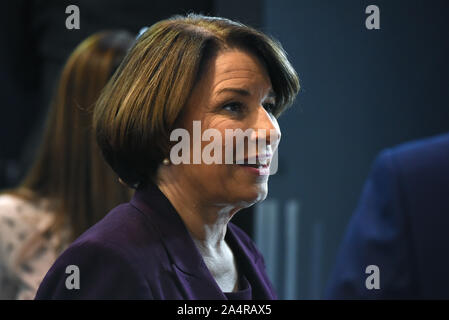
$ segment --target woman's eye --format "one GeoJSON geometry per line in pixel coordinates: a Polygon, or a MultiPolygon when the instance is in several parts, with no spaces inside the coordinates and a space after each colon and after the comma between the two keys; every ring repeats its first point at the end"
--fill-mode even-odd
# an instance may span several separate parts
{"type": "Polygon", "coordinates": [[[243,112],[243,105],[241,103],[235,102],[231,102],[233,103],[229,103],[223,106],[223,109],[229,111],[233,113],[239,113],[243,112]]]}
{"type": "Polygon", "coordinates": [[[267,112],[271,113],[272,114],[274,113],[275,105],[276,104],[270,103],[267,103],[263,104],[263,106],[267,112]]]}

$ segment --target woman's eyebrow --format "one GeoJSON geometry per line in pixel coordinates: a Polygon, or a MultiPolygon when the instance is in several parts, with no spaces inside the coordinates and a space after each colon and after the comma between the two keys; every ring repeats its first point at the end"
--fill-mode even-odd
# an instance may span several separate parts
{"type": "MultiPolygon", "coordinates": [[[[220,95],[221,93],[228,92],[233,92],[243,96],[249,96],[251,95],[250,91],[240,88],[226,87],[228,88],[223,88],[217,91],[216,95],[220,95]]],[[[267,96],[269,98],[276,98],[276,95],[274,91],[272,90],[270,90],[267,96]]]]}
{"type": "Polygon", "coordinates": [[[248,90],[239,88],[234,88],[228,87],[230,88],[223,88],[219,90],[218,91],[216,94],[219,95],[225,92],[233,92],[239,94],[243,96],[250,96],[251,94],[248,90]]]}

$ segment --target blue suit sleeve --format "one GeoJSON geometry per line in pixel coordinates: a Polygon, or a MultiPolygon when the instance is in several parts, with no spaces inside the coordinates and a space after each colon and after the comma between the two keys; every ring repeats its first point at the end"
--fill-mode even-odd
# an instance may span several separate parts
{"type": "Polygon", "coordinates": [[[412,298],[415,292],[411,281],[411,264],[409,242],[409,229],[407,223],[406,209],[401,192],[401,180],[397,170],[393,153],[387,150],[380,154],[374,163],[357,208],[352,217],[338,253],[335,265],[326,289],[325,298],[330,299],[383,299],[412,298]],[[373,265],[378,267],[378,272],[366,269],[373,265]],[[375,281],[373,277],[377,277],[379,286],[373,288],[375,281]]]}
{"type": "Polygon", "coordinates": [[[133,265],[132,260],[116,248],[103,244],[87,242],[86,242],[69,247],[57,260],[45,277],[39,288],[35,298],[37,300],[48,300],[52,299],[63,300],[120,299],[120,300],[133,299],[152,299],[152,294],[147,282],[139,273],[133,265]],[[74,280],[68,278],[75,275],[68,266],[76,266],[79,271],[79,288],[73,288],[74,280]]]}

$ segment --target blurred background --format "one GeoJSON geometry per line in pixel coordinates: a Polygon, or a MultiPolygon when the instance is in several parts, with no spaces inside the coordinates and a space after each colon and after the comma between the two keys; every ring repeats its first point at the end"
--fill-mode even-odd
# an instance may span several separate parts
{"type": "Polygon", "coordinates": [[[40,139],[46,113],[60,69],[75,46],[92,33],[107,29],[126,29],[136,34],[142,28],[172,15],[194,12],[231,18],[260,29],[280,40],[300,77],[302,89],[294,106],[279,119],[283,137],[279,152],[279,171],[270,180],[269,197],[262,203],[235,216],[234,221],[251,235],[264,255],[269,275],[281,299],[320,299],[346,226],[355,208],[373,159],[380,150],[403,142],[449,131],[449,1],[443,0],[245,0],[187,0],[142,1],[135,0],[55,1],[3,1],[0,13],[0,93],[1,97],[0,128],[0,189],[11,188],[19,182],[34,156],[40,139]],[[365,8],[374,4],[380,9],[380,29],[367,30],[365,8]],[[70,5],[78,5],[80,12],[80,29],[66,29],[66,7],[70,5]]]}

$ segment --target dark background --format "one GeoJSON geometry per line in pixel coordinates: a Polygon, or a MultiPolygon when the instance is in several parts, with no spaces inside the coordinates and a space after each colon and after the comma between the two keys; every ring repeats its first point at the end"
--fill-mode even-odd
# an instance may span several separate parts
{"type": "Polygon", "coordinates": [[[346,225],[354,209],[374,157],[380,150],[403,142],[449,131],[449,1],[442,0],[414,1],[397,0],[371,1],[349,0],[293,0],[237,1],[233,0],[157,1],[118,0],[74,1],[11,1],[4,2],[0,15],[0,92],[1,96],[0,123],[0,188],[12,187],[20,180],[32,160],[58,73],[72,49],[91,33],[105,29],[127,29],[135,34],[141,28],[173,14],[193,11],[236,19],[261,29],[281,41],[300,77],[302,89],[294,106],[279,119],[283,135],[280,151],[279,172],[270,179],[270,194],[266,201],[257,207],[238,214],[234,220],[255,238],[265,256],[269,273],[281,298],[320,299],[346,225]],[[80,6],[81,30],[66,30],[65,25],[65,7],[71,4],[80,6]],[[372,3],[380,8],[380,30],[367,30],[365,26],[365,8],[372,3]],[[297,209],[287,215],[291,204],[297,209]]]}

